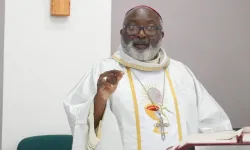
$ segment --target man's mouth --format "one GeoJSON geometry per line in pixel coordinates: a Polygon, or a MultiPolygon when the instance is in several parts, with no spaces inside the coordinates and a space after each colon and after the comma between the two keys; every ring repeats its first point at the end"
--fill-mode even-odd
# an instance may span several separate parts
{"type": "Polygon", "coordinates": [[[143,50],[149,47],[149,44],[145,43],[134,43],[133,45],[136,49],[141,50],[143,50]]]}

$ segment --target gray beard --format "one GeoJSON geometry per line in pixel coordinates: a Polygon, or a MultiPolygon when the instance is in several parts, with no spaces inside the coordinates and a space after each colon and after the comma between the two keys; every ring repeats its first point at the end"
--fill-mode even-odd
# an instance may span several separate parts
{"type": "Polygon", "coordinates": [[[154,48],[150,43],[150,45],[147,49],[143,50],[138,50],[132,45],[134,44],[133,41],[129,42],[129,44],[126,44],[122,36],[121,38],[121,44],[125,53],[131,57],[137,60],[142,61],[149,61],[154,59],[158,54],[160,50],[161,46],[161,39],[158,43],[154,48]]]}

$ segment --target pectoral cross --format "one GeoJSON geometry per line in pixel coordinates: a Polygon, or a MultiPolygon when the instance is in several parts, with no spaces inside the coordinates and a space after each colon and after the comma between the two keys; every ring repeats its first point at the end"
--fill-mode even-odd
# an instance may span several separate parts
{"type": "Polygon", "coordinates": [[[164,123],[163,119],[161,115],[162,114],[158,112],[159,116],[160,120],[159,118],[159,123],[157,123],[156,122],[155,127],[159,127],[161,132],[161,137],[163,141],[165,138],[165,132],[164,128],[169,126],[169,123],[164,123]]]}

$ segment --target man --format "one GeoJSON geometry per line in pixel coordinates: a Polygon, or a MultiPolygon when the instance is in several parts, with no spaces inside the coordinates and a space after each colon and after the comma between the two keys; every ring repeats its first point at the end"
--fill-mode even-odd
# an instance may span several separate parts
{"type": "Polygon", "coordinates": [[[164,35],[161,16],[153,9],[147,6],[139,6],[129,10],[126,14],[121,31],[121,44],[116,53],[110,58],[104,60],[97,64],[90,70],[86,74],[70,93],[69,98],[64,104],[72,131],[74,139],[72,150],[79,150],[96,149],[103,150],[163,150],[176,145],[188,135],[201,132],[212,132],[232,129],[230,121],[227,115],[199,82],[189,68],[180,62],[169,58],[161,46],[161,42],[164,35]]]}

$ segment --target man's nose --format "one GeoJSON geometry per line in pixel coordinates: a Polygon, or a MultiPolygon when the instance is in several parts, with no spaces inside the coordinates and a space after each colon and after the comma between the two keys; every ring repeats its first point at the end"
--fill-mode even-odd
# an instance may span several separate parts
{"type": "Polygon", "coordinates": [[[145,38],[146,36],[144,29],[140,29],[138,35],[136,35],[140,38],[145,38]]]}

